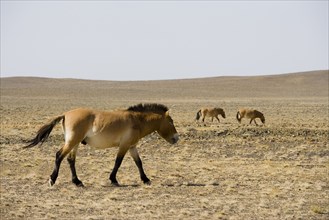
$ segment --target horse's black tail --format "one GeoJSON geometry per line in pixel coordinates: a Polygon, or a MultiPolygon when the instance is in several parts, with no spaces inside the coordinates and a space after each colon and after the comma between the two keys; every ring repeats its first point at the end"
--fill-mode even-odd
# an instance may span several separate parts
{"type": "Polygon", "coordinates": [[[196,120],[199,120],[201,116],[201,110],[199,110],[196,115],[196,120]]]}
{"type": "Polygon", "coordinates": [[[37,133],[36,137],[33,139],[27,142],[28,143],[29,143],[28,145],[23,147],[24,148],[30,148],[35,146],[39,143],[41,142],[42,144],[45,140],[46,141],[55,125],[61,121],[63,118],[64,120],[64,115],[60,115],[62,116],[59,116],[54,119],[49,123],[41,127],[37,133]]]}
{"type": "Polygon", "coordinates": [[[240,124],[241,121],[241,116],[239,110],[236,115],[236,118],[240,124]]]}

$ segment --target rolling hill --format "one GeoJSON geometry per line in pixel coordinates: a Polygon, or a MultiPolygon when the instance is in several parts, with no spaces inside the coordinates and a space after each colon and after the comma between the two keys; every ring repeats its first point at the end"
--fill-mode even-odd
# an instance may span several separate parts
{"type": "Polygon", "coordinates": [[[134,99],[142,97],[146,99],[156,99],[160,98],[173,99],[211,99],[243,97],[249,97],[256,98],[260,97],[283,98],[314,97],[328,97],[329,73],[327,69],[322,71],[316,71],[296,73],[262,76],[229,76],[192,79],[169,80],[149,81],[106,81],[92,80],[70,79],[63,79],[28,77],[17,77],[1,78],[1,96],[13,95],[18,96],[31,96],[35,97],[42,96],[54,96],[73,97],[82,96],[86,97],[111,96],[115,99],[124,96],[129,99],[134,99]]]}

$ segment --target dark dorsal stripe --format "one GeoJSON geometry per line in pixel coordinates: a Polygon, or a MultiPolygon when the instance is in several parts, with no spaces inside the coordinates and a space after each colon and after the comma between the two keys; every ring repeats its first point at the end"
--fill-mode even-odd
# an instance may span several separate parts
{"type": "Polygon", "coordinates": [[[149,103],[145,104],[140,103],[140,104],[132,106],[131,106],[127,109],[128,111],[139,112],[149,112],[164,113],[168,111],[168,109],[165,105],[153,103],[149,103]]]}

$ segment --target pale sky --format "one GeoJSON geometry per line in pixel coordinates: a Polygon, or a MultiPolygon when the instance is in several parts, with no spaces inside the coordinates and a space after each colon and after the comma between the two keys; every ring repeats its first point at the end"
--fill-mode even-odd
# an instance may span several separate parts
{"type": "Polygon", "coordinates": [[[29,76],[113,80],[143,80],[191,78],[217,76],[268,75],[304,71],[329,69],[328,40],[328,0],[322,1],[165,1],[11,1],[1,0],[1,77],[18,76],[29,76]]]}

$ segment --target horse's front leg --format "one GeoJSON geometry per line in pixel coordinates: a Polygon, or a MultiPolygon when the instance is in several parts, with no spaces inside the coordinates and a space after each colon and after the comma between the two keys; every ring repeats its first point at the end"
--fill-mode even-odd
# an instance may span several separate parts
{"type": "Polygon", "coordinates": [[[259,125],[256,123],[256,119],[254,118],[250,120],[250,124],[251,124],[253,120],[255,124],[257,126],[259,125]]]}
{"type": "Polygon", "coordinates": [[[145,184],[150,184],[151,182],[147,176],[146,175],[143,168],[142,162],[141,160],[138,152],[136,146],[133,146],[133,147],[129,149],[130,154],[134,160],[139,170],[140,175],[141,179],[144,183],[145,184]]]}
{"type": "Polygon", "coordinates": [[[259,125],[256,123],[256,119],[254,119],[254,122],[257,127],[259,125]]]}
{"type": "Polygon", "coordinates": [[[110,179],[112,184],[116,186],[119,186],[119,184],[116,178],[116,175],[119,168],[120,167],[125,155],[129,148],[129,147],[124,146],[120,146],[119,149],[116,159],[114,167],[110,175],[110,179]]]}
{"type": "Polygon", "coordinates": [[[215,116],[215,117],[218,121],[219,122],[220,122],[220,118],[219,120],[218,116],[215,116]]]}

